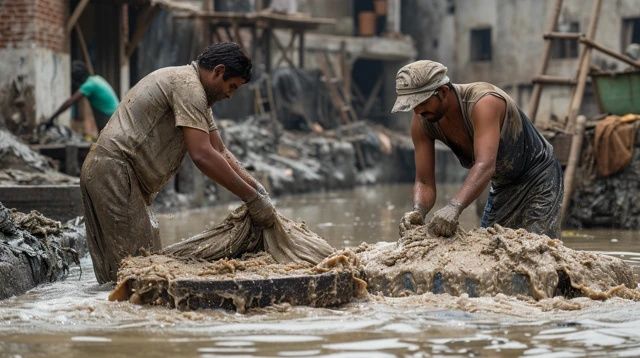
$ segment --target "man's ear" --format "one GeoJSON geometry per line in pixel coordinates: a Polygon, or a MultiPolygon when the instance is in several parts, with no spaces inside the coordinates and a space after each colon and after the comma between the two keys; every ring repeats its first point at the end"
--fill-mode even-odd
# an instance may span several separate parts
{"type": "Polygon", "coordinates": [[[219,64],[215,66],[213,70],[215,77],[223,76],[225,71],[225,65],[221,64],[219,64]]]}

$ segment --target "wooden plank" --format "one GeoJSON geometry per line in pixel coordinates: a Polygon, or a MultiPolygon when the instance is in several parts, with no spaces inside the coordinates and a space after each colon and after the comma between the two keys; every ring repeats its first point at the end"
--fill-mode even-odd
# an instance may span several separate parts
{"type": "MultiPolygon", "coordinates": [[[[541,84],[538,83],[534,85],[529,104],[529,117],[531,121],[535,123],[537,113],[542,89],[541,84]]],[[[547,25],[547,33],[550,33],[554,31],[562,9],[563,0],[556,0],[552,14],[547,25]]],[[[551,40],[546,40],[544,46],[542,59],[538,75],[544,75],[547,71],[551,50],[551,40]]]]}
{"type": "Polygon", "coordinates": [[[85,65],[90,75],[94,75],[95,73],[94,69],[88,50],[83,34],[82,30],[81,30],[80,26],[76,25],[74,28],[76,32],[76,34],[78,38],[78,42],[82,52],[85,65]]]}
{"type": "Polygon", "coordinates": [[[575,132],[572,139],[568,162],[564,175],[564,192],[560,215],[561,219],[561,223],[563,222],[571,200],[571,195],[573,190],[576,170],[580,157],[584,135],[585,129],[586,117],[581,115],[577,119],[575,132]]]}
{"type": "MultiPolygon", "coordinates": [[[[568,131],[572,131],[584,96],[584,92],[591,61],[591,47],[587,46],[584,46],[580,57],[579,68],[577,75],[577,85],[571,100],[568,113],[568,119],[566,128],[568,131]]],[[[598,23],[602,0],[594,0],[590,19],[591,19],[587,33],[586,38],[590,40],[594,39],[598,23]]]]}
{"type": "Polygon", "coordinates": [[[295,38],[295,33],[292,33],[286,48],[284,46],[280,41],[277,36],[273,35],[273,40],[276,45],[280,51],[281,56],[276,63],[274,67],[277,68],[283,60],[287,62],[292,68],[296,67],[292,59],[289,58],[288,54],[294,42],[295,38]]]}
{"type": "Polygon", "coordinates": [[[382,87],[383,83],[383,77],[381,76],[380,75],[374,86],[364,106],[362,114],[363,117],[367,117],[382,87]]]}
{"type": "Polygon", "coordinates": [[[546,33],[542,36],[545,40],[552,39],[576,40],[577,40],[583,35],[582,33],[560,32],[549,32],[551,33],[546,33]]]}
{"type": "Polygon", "coordinates": [[[640,68],[640,61],[637,61],[629,57],[606,48],[599,44],[591,40],[584,38],[580,38],[580,42],[601,52],[623,62],[635,67],[640,68]]]}
{"type": "Polygon", "coordinates": [[[575,79],[571,78],[557,76],[545,75],[539,75],[541,76],[534,77],[532,81],[535,83],[551,84],[562,85],[576,85],[577,81],[575,79]]]}
{"type": "Polygon", "coordinates": [[[139,16],[139,20],[130,41],[129,40],[126,46],[126,57],[130,58],[142,39],[144,38],[144,35],[156,16],[160,12],[160,7],[156,5],[151,5],[146,7],[142,14],[139,16]]]}
{"type": "Polygon", "coordinates": [[[75,26],[79,18],[82,14],[86,6],[89,2],[89,0],[81,0],[78,4],[69,18],[69,19],[66,26],[66,33],[69,34],[75,26]]]}

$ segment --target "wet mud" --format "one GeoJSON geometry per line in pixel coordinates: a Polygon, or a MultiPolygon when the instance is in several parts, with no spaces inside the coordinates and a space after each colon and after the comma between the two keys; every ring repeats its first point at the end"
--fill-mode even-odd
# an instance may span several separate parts
{"type": "Polygon", "coordinates": [[[248,308],[283,303],[317,306],[333,306],[348,302],[357,293],[360,281],[356,277],[358,265],[354,255],[349,251],[333,254],[336,250],[319,236],[308,229],[304,223],[299,223],[278,214],[274,227],[258,228],[252,224],[247,208],[243,205],[231,212],[224,221],[210,229],[189,239],[172,245],[162,250],[159,255],[126,258],[118,269],[118,285],[110,296],[110,300],[171,306],[181,309],[207,308],[228,308],[243,312],[248,308]]]}
{"type": "MultiPolygon", "coordinates": [[[[572,300],[578,298],[589,301],[616,298],[640,301],[640,290],[632,268],[621,259],[586,251],[578,251],[565,247],[561,241],[521,229],[515,230],[496,226],[468,231],[458,230],[452,238],[433,237],[424,226],[410,230],[397,242],[362,243],[359,247],[345,249],[329,256],[317,265],[314,260],[295,260],[278,256],[280,251],[269,251],[269,247],[247,239],[256,252],[218,259],[224,248],[235,247],[211,240],[216,245],[215,250],[199,236],[168,247],[162,255],[126,259],[120,269],[118,286],[111,296],[111,300],[128,300],[134,303],[158,304],[183,309],[206,308],[230,308],[243,312],[248,308],[283,303],[319,306],[314,300],[267,300],[260,306],[253,302],[265,295],[264,286],[257,284],[267,282],[272,288],[278,285],[277,280],[295,277],[290,283],[300,282],[301,278],[331,273],[334,284],[325,287],[342,297],[327,301],[326,306],[349,302],[353,297],[364,297],[369,291],[372,300],[388,297],[413,297],[413,301],[470,311],[484,309],[493,302],[504,301],[503,307],[522,306],[524,310],[577,310],[589,305],[572,300]],[[213,299],[202,291],[216,291],[216,295],[227,299],[227,303],[211,303],[213,299]],[[349,273],[349,282],[341,286],[339,273],[349,273]],[[190,251],[175,251],[172,246],[191,247],[190,251]],[[228,293],[222,294],[222,287],[227,287],[228,293]]],[[[306,281],[306,286],[298,284],[297,297],[311,297],[319,294],[316,284],[306,281]]],[[[224,223],[209,231],[219,235],[224,223]]],[[[294,242],[305,235],[291,234],[290,239],[294,242]]],[[[239,207],[225,222],[242,213],[239,207]]],[[[300,224],[289,222],[288,233],[300,224]]],[[[228,228],[221,236],[236,233],[228,228]]],[[[272,290],[270,294],[276,296],[277,290],[272,290]]]]}
{"type": "Polygon", "coordinates": [[[467,232],[460,230],[451,238],[432,237],[425,226],[408,231],[397,243],[382,242],[374,244],[363,244],[355,250],[364,267],[364,276],[370,292],[399,297],[427,293],[474,297],[502,295],[516,296],[536,300],[550,299],[560,296],[565,298],[584,297],[597,300],[603,300],[616,297],[640,301],[640,292],[637,288],[637,280],[631,267],[620,259],[586,251],[577,251],[565,247],[562,242],[543,235],[532,234],[522,229],[516,230],[496,226],[485,229],[477,229],[467,232]]]}

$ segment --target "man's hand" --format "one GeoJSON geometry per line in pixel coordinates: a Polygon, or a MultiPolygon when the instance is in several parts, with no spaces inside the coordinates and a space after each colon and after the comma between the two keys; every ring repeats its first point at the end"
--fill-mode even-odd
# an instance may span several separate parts
{"type": "Polygon", "coordinates": [[[264,195],[257,193],[255,197],[246,203],[249,213],[253,223],[257,226],[264,228],[268,228],[272,227],[275,223],[276,219],[276,212],[275,208],[268,195],[264,195]]]}
{"type": "Polygon", "coordinates": [[[421,211],[417,210],[413,210],[405,213],[401,219],[399,227],[399,231],[400,237],[404,236],[406,231],[410,230],[417,226],[424,225],[424,215],[421,211]]]}
{"type": "Polygon", "coordinates": [[[451,200],[446,206],[436,212],[428,224],[428,229],[429,233],[435,236],[448,237],[452,236],[456,231],[459,224],[458,220],[462,210],[462,204],[455,200],[451,200]]]}

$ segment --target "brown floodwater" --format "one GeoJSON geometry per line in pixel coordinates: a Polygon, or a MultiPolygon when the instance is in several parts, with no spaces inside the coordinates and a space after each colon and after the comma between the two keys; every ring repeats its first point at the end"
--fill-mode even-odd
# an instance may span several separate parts
{"type": "MultiPolygon", "coordinates": [[[[265,357],[334,357],[515,356],[573,357],[586,356],[640,356],[640,303],[619,299],[585,304],[585,298],[575,300],[582,303],[583,309],[571,311],[535,309],[514,299],[500,298],[459,298],[442,295],[427,295],[419,299],[410,298],[386,299],[376,297],[332,309],[281,306],[242,314],[223,311],[181,312],[160,307],[137,306],[124,302],[107,302],[108,288],[98,286],[93,275],[90,260],[85,257],[80,268],[74,268],[67,280],[37,287],[23,295],[0,301],[0,357],[127,357],[131,356],[186,357],[254,356],[265,357]]],[[[302,220],[336,247],[354,246],[362,242],[393,241],[397,239],[397,223],[402,213],[410,207],[411,189],[410,185],[391,185],[277,198],[276,205],[286,216],[302,220]]],[[[640,236],[638,232],[605,230],[563,231],[563,240],[567,246],[577,249],[595,251],[619,257],[640,268],[640,236]]],[[[234,204],[177,214],[159,215],[161,235],[165,245],[197,233],[222,219],[234,204]]],[[[464,212],[461,221],[463,228],[478,227],[479,220],[472,206],[464,212]]],[[[445,203],[454,188],[440,188],[439,205],[445,203]]]]}

